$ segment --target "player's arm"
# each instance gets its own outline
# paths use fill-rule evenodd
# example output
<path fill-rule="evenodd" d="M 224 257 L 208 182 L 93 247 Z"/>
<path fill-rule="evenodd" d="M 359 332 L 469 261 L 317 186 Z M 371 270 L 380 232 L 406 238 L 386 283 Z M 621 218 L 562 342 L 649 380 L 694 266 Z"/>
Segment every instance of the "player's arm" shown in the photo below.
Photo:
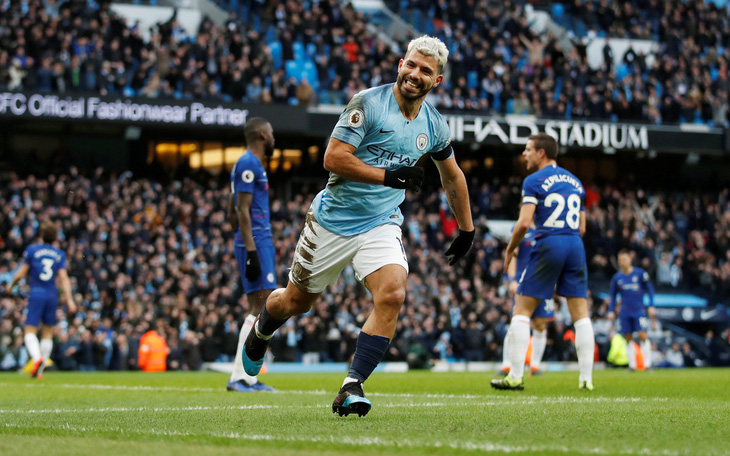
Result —
<path fill-rule="evenodd" d="M 14 276 L 11 282 L 6 287 L 6 292 L 11 294 L 12 289 L 19 281 L 27 276 L 29 270 L 29 266 L 27 263 L 23 263 L 18 270 Z"/>
<path fill-rule="evenodd" d="M 456 218 L 459 229 L 469 232 L 474 231 L 474 227 L 472 218 L 470 201 L 466 179 L 462 171 L 458 165 L 453 154 L 451 157 L 445 160 L 433 160 L 439 172 L 442 184 L 447 196 L 447 201 Z"/>
<path fill-rule="evenodd" d="M 330 172 L 348 180 L 362 183 L 387 186 L 399 189 L 409 189 L 416 192 L 420 190 L 424 175 L 423 167 L 405 166 L 395 169 L 382 169 L 367 164 L 354 155 L 354 151 L 359 147 L 369 131 L 379 127 L 378 119 L 383 115 L 383 108 L 374 100 L 360 93 L 353 97 L 345 110 L 341 115 L 333 131 L 324 156 L 324 168 Z"/>
<path fill-rule="evenodd" d="M 455 157 L 452 152 L 449 158 L 443 160 L 433 159 L 440 174 L 441 181 L 447 196 L 447 201 L 456 218 L 459 229 L 459 233 L 445 253 L 450 265 L 454 265 L 458 260 L 467 254 L 472 245 L 475 234 L 475 230 L 472 218 L 470 201 L 467 184 L 464 174 L 457 164 Z"/>
<path fill-rule="evenodd" d="M 352 181 L 380 185 L 384 185 L 385 174 L 386 170 L 374 167 L 365 163 L 353 154 L 356 147 L 335 138 L 331 138 L 326 149 L 324 157 L 324 167 L 327 171 L 338 175 Z"/>
<path fill-rule="evenodd" d="M 579 232 L 580 236 L 583 237 L 586 231 L 586 218 L 585 211 L 583 208 L 580 213 Z"/>
<path fill-rule="evenodd" d="M 237 192 L 237 204 L 236 215 L 241 234 L 247 250 L 246 267 L 246 277 L 249 281 L 253 281 L 257 279 L 261 273 L 261 268 L 253 234 L 250 211 L 253 199 L 253 194 L 246 192 Z"/>
<path fill-rule="evenodd" d="M 510 296 L 514 296 L 518 288 L 519 283 L 519 279 L 516 275 L 517 270 L 516 261 L 510 261 L 507 271 L 508 281 L 508 289 Z M 519 247 L 515 251 L 515 255 L 519 255 Z"/>
<path fill-rule="evenodd" d="M 253 198 L 253 193 L 239 192 L 236 194 L 237 200 L 236 219 L 241 231 L 242 238 L 246 246 L 246 251 L 252 251 L 256 250 L 256 247 L 253 235 L 250 211 Z"/>
<path fill-rule="evenodd" d="M 520 209 L 518 220 L 514 227 L 512 235 L 505 254 L 504 271 L 507 273 L 514 257 L 517 249 L 531 225 L 536 209 L 536 204 L 530 203 L 523 203 Z"/>
<path fill-rule="evenodd" d="M 66 297 L 68 309 L 69 313 L 76 313 L 76 307 L 71 290 L 71 285 L 69 276 L 66 269 L 59 269 L 58 273 L 58 277 L 60 281 L 63 292 Z"/>

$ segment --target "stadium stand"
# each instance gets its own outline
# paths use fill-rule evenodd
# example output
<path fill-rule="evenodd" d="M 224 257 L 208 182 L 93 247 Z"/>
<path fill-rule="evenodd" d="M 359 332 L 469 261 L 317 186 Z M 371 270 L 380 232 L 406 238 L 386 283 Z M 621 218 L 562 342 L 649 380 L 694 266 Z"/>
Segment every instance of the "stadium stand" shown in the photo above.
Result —
<path fill-rule="evenodd" d="M 527 19 L 525 2 L 453 1 L 437 3 L 414 1 L 386 2 L 418 30 L 444 38 L 451 52 L 444 88 L 430 97 L 440 110 L 505 114 L 532 114 L 545 118 L 609 120 L 661 124 L 696 123 L 725 127 L 728 123 L 728 59 L 730 55 L 730 22 L 726 3 L 701 1 L 595 2 L 546 3 L 563 33 L 574 38 L 569 47 L 553 33 L 536 35 Z M 295 91 L 305 78 L 313 93 L 305 102 L 344 104 L 357 90 L 392 80 L 399 55 L 367 29 L 367 17 L 333 0 L 314 2 L 220 2 L 231 16 L 223 27 L 204 17 L 197 32 L 188 36 L 173 18 L 152 28 L 146 41 L 138 24 L 129 24 L 109 8 L 109 3 L 81 2 L 48 3 L 35 0 L 26 3 L 6 2 L 0 5 L 0 68 L 0 89 L 61 93 L 90 92 L 113 95 L 299 104 Z M 651 55 L 629 47 L 614 66 L 609 48 L 600 67 L 587 65 L 586 49 L 593 40 L 617 36 L 653 41 L 659 46 Z M 274 83 L 274 74 L 283 69 L 285 82 L 293 87 L 285 97 Z M 411 36 L 392 37 L 402 46 Z"/>
<path fill-rule="evenodd" d="M 202 362 L 229 360 L 235 354 L 238 326 L 247 308 L 232 254 L 233 234 L 224 217 L 229 189 L 216 178 L 188 178 L 167 183 L 97 170 L 87 174 L 74 169 L 68 174 L 52 174 L 47 177 L 13 175 L 2 182 L 0 229 L 4 251 L 0 260 L 0 280 L 7 281 L 17 266 L 23 250 L 34 238 L 39 221 L 53 217 L 63 235 L 61 245 L 68 254 L 70 275 L 80 311 L 58 327 L 55 361 L 61 369 L 135 369 L 139 339 L 149 328 L 163 328 L 171 350 L 170 369 L 198 369 Z M 511 305 L 503 283 L 501 255 L 505 244 L 482 227 L 474 248 L 463 266 L 448 269 L 441 253 L 450 235 L 447 208 L 443 194 L 423 192 L 416 196 L 409 194 L 405 203 L 404 241 L 411 264 L 407 299 L 388 358 L 426 367 L 432 359 L 498 360 Z M 709 300 L 730 296 L 730 194 L 656 192 L 607 186 L 593 191 L 586 242 L 592 279 L 609 278 L 616 271 L 615 255 L 619 248 L 630 247 L 638 253 L 639 264 L 651 274 L 659 290 L 705 292 Z M 324 361 L 347 361 L 363 319 L 373 304 L 349 267 L 311 311 L 283 329 L 271 346 L 278 361 L 298 361 L 304 357 Z M 272 225 L 277 253 L 277 282 L 285 281 L 297 236 L 313 194 L 301 194 L 291 201 L 273 200 Z M 471 195 L 481 217 L 513 216 L 519 196 L 519 179 L 480 184 L 473 178 Z M 15 368 L 24 362 L 20 346 L 14 348 L 23 320 L 24 296 L 5 296 L 0 307 L 3 370 Z M 564 308 L 550 327 L 547 360 L 569 360 L 574 356 L 572 345 L 566 339 L 572 322 Z M 608 303 L 596 298 L 591 306 L 598 327 L 603 327 Z M 659 350 L 672 345 L 656 327 Z"/>
<path fill-rule="evenodd" d="M 149 328 L 162 327 L 170 348 L 169 369 L 198 369 L 204 361 L 230 360 L 235 353 L 239 322 L 247 309 L 231 252 L 232 234 L 224 219 L 228 188 L 215 179 L 192 176 L 166 183 L 118 172 L 63 170 L 57 173 L 13 173 L 0 182 L 1 281 L 8 282 L 41 219 L 57 219 L 81 311 L 58 327 L 55 361 L 59 369 L 135 369 L 139 339 Z M 728 59 L 730 55 L 730 18 L 724 1 L 528 2 L 399 0 L 385 2 L 417 30 L 443 37 L 451 52 L 445 83 L 429 97 L 442 112 L 534 115 L 541 118 L 643 122 L 660 124 L 699 123 L 719 127 L 728 126 Z M 29 91 L 62 95 L 84 93 L 117 96 L 291 104 L 345 104 L 358 90 L 394 80 L 399 55 L 367 29 L 367 16 L 333 0 L 305 2 L 219 1 L 232 15 L 222 27 L 205 18 L 195 34 L 186 34 L 173 19 L 157 24 L 145 40 L 141 29 L 110 10 L 109 3 L 31 0 L 0 3 L 0 91 Z M 501 255 L 505 242 L 480 226 L 480 236 L 467 262 L 450 272 L 440 253 L 449 237 L 446 208 L 440 196 L 424 193 L 406 198 L 405 243 L 411 263 L 408 299 L 388 358 L 423 367 L 435 359 L 498 360 L 511 303 L 502 284 Z M 730 192 L 706 192 L 604 184 L 591 188 L 586 241 L 591 277 L 598 285 L 616 272 L 615 254 L 622 247 L 632 248 L 661 291 L 691 292 L 716 303 L 730 296 Z M 271 345 L 278 360 L 348 360 L 362 319 L 372 304 L 349 268 L 311 312 L 283 328 Z M 472 203 L 482 217 L 515 219 L 520 191 L 518 178 L 483 181 L 475 169 L 470 173 Z M 278 254 L 278 282 L 283 283 L 303 216 L 313 195 L 305 191 L 290 201 L 273 200 L 272 217 Z M 23 296 L 3 296 L 0 307 L 0 369 L 14 369 L 24 363 L 21 335 Z M 619 37 L 651 40 L 659 45 L 651 65 L 641 52 L 627 51 L 616 66 L 608 56 L 598 69 L 587 64 L 586 49 L 592 40 Z M 572 359 L 568 313 L 561 312 L 549 331 L 548 360 Z M 570 51 L 555 34 L 536 35 L 525 12 L 533 3 L 546 9 L 572 40 Z M 605 329 L 607 304 L 597 297 L 592 302 L 595 326 Z M 679 351 L 653 327 L 658 351 Z M 703 354 L 681 346 L 684 365 L 694 365 Z M 708 334 L 709 344 L 727 345 L 730 334 Z M 401 47 L 411 36 L 392 37 Z"/>

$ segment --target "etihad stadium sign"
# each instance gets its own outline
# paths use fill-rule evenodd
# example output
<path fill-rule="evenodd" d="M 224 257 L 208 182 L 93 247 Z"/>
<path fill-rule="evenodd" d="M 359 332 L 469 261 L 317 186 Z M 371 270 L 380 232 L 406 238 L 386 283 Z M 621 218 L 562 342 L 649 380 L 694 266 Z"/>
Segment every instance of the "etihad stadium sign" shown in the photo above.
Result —
<path fill-rule="evenodd" d="M 480 143 L 496 141 L 505 144 L 521 145 L 527 143 L 529 137 L 542 131 L 554 137 L 562 147 L 603 148 L 639 150 L 646 150 L 651 148 L 648 125 L 621 124 L 590 122 L 578 122 L 562 120 L 539 120 L 528 117 L 513 117 L 503 118 L 474 117 L 447 115 L 445 117 L 451 130 L 452 140 L 459 142 L 466 141 L 472 141 Z"/>

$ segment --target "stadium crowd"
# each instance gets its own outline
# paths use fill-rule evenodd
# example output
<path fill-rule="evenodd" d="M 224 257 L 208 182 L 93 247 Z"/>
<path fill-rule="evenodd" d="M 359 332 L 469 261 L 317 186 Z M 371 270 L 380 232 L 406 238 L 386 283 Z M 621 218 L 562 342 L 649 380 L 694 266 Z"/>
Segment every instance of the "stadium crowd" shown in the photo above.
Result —
<path fill-rule="evenodd" d="M 148 329 L 157 329 L 169 342 L 168 368 L 198 370 L 204 362 L 233 360 L 240 326 L 248 308 L 232 249 L 234 235 L 226 220 L 229 187 L 221 178 L 193 176 L 167 183 L 98 169 L 87 174 L 74 168 L 68 173 L 54 173 L 46 177 L 10 174 L 2 178 L 0 188 L 0 283 L 9 283 L 26 247 L 37 240 L 38 225 L 47 218 L 57 222 L 60 248 L 67 252 L 69 272 L 78 312 L 71 315 L 61 306 L 52 358 L 59 369 L 135 369 L 140 338 Z M 515 218 L 520 192 L 519 178 L 485 180 L 470 176 L 471 192 L 478 235 L 468 259 L 452 269 L 446 265 L 443 251 L 455 228 L 443 195 L 435 187 L 415 195 L 408 192 L 404 206 L 404 241 L 410 266 L 407 297 L 387 360 L 406 360 L 414 367 L 427 367 L 434 359 L 498 360 L 511 306 L 502 271 L 504 240 L 494 236 L 486 226 L 486 219 Z M 650 193 L 637 188 L 592 187 L 587 199 L 589 227 L 585 238 L 593 287 L 604 289 L 616 268 L 615 255 L 621 247 L 629 247 L 637 253 L 637 264 L 648 270 L 659 289 L 712 290 L 711 300 L 727 302 L 730 295 L 730 195 L 728 190 L 714 194 L 669 191 Z M 273 355 L 281 361 L 348 361 L 360 328 L 373 303 L 349 266 L 335 286 L 329 288 L 310 313 L 289 321 L 271 343 Z M 271 220 L 277 254 L 277 282 L 284 285 L 296 240 L 313 195 L 306 187 L 290 201 L 272 200 Z M 0 369 L 15 369 L 25 363 L 22 332 L 27 286 L 21 286 L 0 300 Z M 574 357 L 570 316 L 564 305 L 548 328 L 547 360 L 568 360 Z M 607 302 L 591 301 L 596 336 L 604 360 L 613 328 L 606 318 Z M 656 320 L 651 331 L 659 356 L 671 349 L 672 343 Z M 694 365 L 703 356 L 687 344 L 683 364 Z M 713 344 L 727 344 L 730 330 L 708 337 Z"/>
<path fill-rule="evenodd" d="M 0 90 L 23 90 L 63 94 L 89 92 L 112 96 L 136 96 L 258 103 L 345 104 L 358 90 L 393 81 L 401 51 L 386 44 L 368 29 L 368 17 L 334 0 L 261 2 L 222 0 L 218 3 L 231 13 L 223 27 L 204 17 L 198 31 L 185 31 L 174 16 L 152 28 L 150 40 L 144 40 L 138 23 L 130 24 L 110 10 L 108 2 L 32 0 L 0 3 Z M 728 126 L 728 61 L 730 57 L 730 18 L 726 8 L 704 0 L 680 1 L 637 0 L 626 2 L 576 1 L 562 7 L 566 20 L 560 21 L 576 39 L 565 49 L 554 35 L 538 36 L 531 31 L 523 1 L 459 0 L 435 2 L 405 0 L 386 3 L 420 31 L 442 37 L 451 51 L 445 83 L 428 97 L 439 109 L 486 114 L 529 114 L 545 118 L 584 119 L 671 124 L 691 122 Z M 630 48 L 615 66 L 610 46 L 604 47 L 604 64 L 596 69 L 587 64 L 585 30 L 604 36 L 626 36 L 657 41 L 660 45 L 649 66 L 647 56 Z M 411 38 L 410 32 L 391 37 L 400 47 Z"/>

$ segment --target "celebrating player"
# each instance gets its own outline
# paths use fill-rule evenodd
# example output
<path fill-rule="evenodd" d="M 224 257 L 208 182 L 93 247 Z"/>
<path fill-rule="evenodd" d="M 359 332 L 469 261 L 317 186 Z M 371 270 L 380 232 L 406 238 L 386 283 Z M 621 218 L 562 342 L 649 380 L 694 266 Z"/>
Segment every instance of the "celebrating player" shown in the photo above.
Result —
<path fill-rule="evenodd" d="M 524 390 L 523 374 L 525 358 L 529 341 L 530 319 L 541 300 L 552 298 L 554 293 L 566 297 L 575 328 L 577 353 L 580 372 L 579 389 L 593 390 L 592 373 L 595 340 L 587 306 L 587 277 L 585 251 L 581 238 L 586 226 L 583 203 L 585 192 L 582 183 L 568 171 L 557 166 L 556 161 L 558 149 L 555 139 L 547 134 L 540 133 L 530 137 L 523 153 L 528 170 L 533 173 L 523 181 L 523 197 L 519 217 L 505 254 L 504 270 L 508 271 L 516 250 L 534 220 L 536 227 L 535 243 L 518 288 L 510 330 L 510 373 L 502 379 L 492 380 L 490 385 L 497 389 Z"/>
<path fill-rule="evenodd" d="M 424 36 L 410 41 L 405 57 L 399 62 L 396 82 L 360 92 L 353 97 L 334 128 L 324 158 L 324 166 L 331 174 L 326 188 L 317 195 L 308 214 L 295 253 L 287 287 L 271 294 L 246 342 L 243 360 L 247 372 L 252 375 L 258 373 L 269 340 L 276 329 L 283 325 L 288 318 L 308 311 L 327 285 L 334 284 L 343 268 L 351 261 L 357 277 L 372 293 L 374 306 L 359 335 L 351 368 L 331 408 L 342 416 L 356 413 L 361 416 L 369 412 L 372 403 L 364 396 L 362 385 L 382 359 L 394 334 L 398 315 L 405 298 L 408 265 L 401 239 L 402 215 L 398 207 L 405 197 L 405 190 L 420 191 L 425 171 L 415 164 L 426 153 L 434 160 L 459 227 L 459 234 L 445 253 L 451 266 L 471 249 L 474 233 L 466 180 L 455 159 L 450 143 L 450 130 L 442 116 L 424 99 L 428 92 L 443 81 L 442 70 L 447 61 L 448 49 L 439 39 Z"/>
<path fill-rule="evenodd" d="M 57 311 L 59 299 L 59 295 L 55 279 L 60 279 L 62 289 L 67 305 L 67 311 L 72 314 L 77 310 L 71 291 L 71 286 L 66 267 L 66 254 L 52 245 L 57 239 L 57 229 L 53 221 L 47 220 L 42 223 L 39 231 L 42 242 L 30 246 L 25 250 L 23 255 L 24 261 L 15 275 L 11 283 L 6 286 L 9 294 L 15 285 L 27 275 L 29 279 L 30 292 L 28 298 L 28 308 L 24 331 L 24 339 L 27 350 L 32 362 L 30 373 L 31 378 L 41 378 L 48 359 L 51 355 L 53 347 L 53 330 L 57 320 Z M 42 322 L 40 343 L 37 336 L 38 327 Z"/>
<path fill-rule="evenodd" d="M 262 118 L 250 118 L 244 128 L 247 149 L 234 166 L 231 172 L 231 194 L 228 212 L 229 223 L 234 227 L 238 227 L 235 237 L 234 252 L 239 268 L 244 291 L 247 295 L 250 311 L 240 330 L 236 357 L 233 363 L 233 370 L 227 384 L 227 390 L 238 392 L 272 391 L 272 388 L 258 381 L 257 377 L 246 373 L 240 361 L 244 343 L 258 314 L 272 291 L 276 288 L 275 279 L 275 253 L 271 232 L 268 187 L 268 177 L 261 160 L 273 153 L 275 141 L 271 124 Z"/>
<path fill-rule="evenodd" d="M 616 295 L 621 294 L 620 305 L 619 330 L 628 343 L 627 352 L 629 363 L 629 368 L 633 369 L 637 368 L 635 349 L 632 341 L 633 333 L 637 331 L 644 362 L 644 369 L 651 368 L 651 342 L 648 338 L 647 332 L 648 328 L 647 315 L 651 318 L 655 318 L 654 297 L 654 290 L 650 282 L 649 274 L 642 269 L 632 266 L 631 252 L 627 249 L 622 249 L 618 255 L 618 262 L 620 269 L 611 279 L 609 313 L 608 317 L 611 321 L 615 320 Z M 645 310 L 644 297 L 647 293 L 649 297 L 649 307 Z"/>

